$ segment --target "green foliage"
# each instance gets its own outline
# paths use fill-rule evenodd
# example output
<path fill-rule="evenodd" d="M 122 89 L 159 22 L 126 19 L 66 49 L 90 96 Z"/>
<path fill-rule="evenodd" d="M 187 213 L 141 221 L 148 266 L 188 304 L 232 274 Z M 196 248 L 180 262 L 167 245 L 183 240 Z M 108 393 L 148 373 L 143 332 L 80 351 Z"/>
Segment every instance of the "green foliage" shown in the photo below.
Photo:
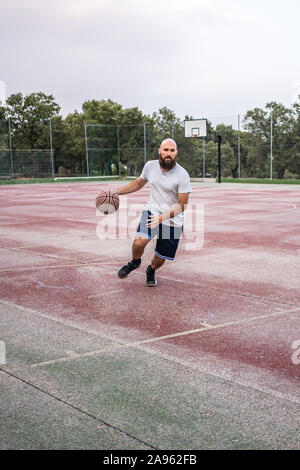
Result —
<path fill-rule="evenodd" d="M 229 178 L 222 178 L 222 182 L 225 183 L 236 183 L 257 184 L 300 184 L 300 180 L 298 179 L 269 179 L 262 179 L 264 178 L 258 179 L 254 178 L 248 179 L 241 179 L 237 178 L 233 179 Z"/>
<path fill-rule="evenodd" d="M 72 175 L 80 175 L 86 173 L 86 160 L 85 141 L 84 124 L 85 120 L 83 114 L 76 111 L 68 115 L 59 125 L 62 125 L 58 129 L 53 124 L 53 133 L 60 137 L 59 142 L 55 137 L 53 140 L 53 144 L 55 151 L 56 172 L 61 167 L 70 170 Z"/>
<path fill-rule="evenodd" d="M 0 103 L 0 122 L 5 120 L 5 114 L 6 108 L 3 106 L 1 106 L 1 101 Z"/>
<path fill-rule="evenodd" d="M 109 99 L 107 100 L 89 100 L 83 103 L 82 108 L 83 114 L 86 122 L 90 123 L 107 124 L 111 124 L 115 125 L 120 115 L 122 109 L 122 105 L 116 103 Z"/>
<path fill-rule="evenodd" d="M 8 142 L 9 138 L 8 123 L 4 118 L 2 119 L 0 119 L 0 149 L 5 149 L 9 148 L 9 144 Z"/>
<path fill-rule="evenodd" d="M 273 139 L 272 143 L 273 165 L 273 170 L 279 179 L 284 178 L 285 172 L 288 171 L 293 174 L 299 174 L 299 104 L 295 103 L 291 108 L 288 108 L 274 101 L 266 104 L 266 110 L 256 108 L 247 112 L 244 121 L 245 129 L 251 134 L 252 140 L 248 141 L 247 164 L 247 175 L 250 176 L 266 177 L 270 168 L 271 120 L 271 112 L 272 114 L 272 127 Z"/>
<path fill-rule="evenodd" d="M 10 120 L 13 149 L 50 149 L 50 118 L 52 129 L 52 141 L 55 157 L 55 171 L 64 175 L 85 175 L 87 170 L 85 130 L 86 125 L 88 154 L 90 162 L 90 174 L 99 175 L 121 174 L 125 176 L 136 176 L 140 174 L 145 161 L 144 148 L 144 123 L 146 127 L 146 160 L 158 158 L 158 149 L 162 140 L 168 137 L 175 138 L 178 148 L 178 162 L 185 167 L 192 177 L 202 176 L 204 154 L 205 160 L 206 176 L 217 177 L 217 144 L 211 136 L 206 139 L 188 139 L 184 137 L 184 123 L 174 112 L 166 107 L 161 108 L 150 116 L 143 113 L 138 107 L 126 108 L 110 99 L 106 100 L 89 100 L 84 102 L 81 111 L 75 111 L 64 118 L 59 115 L 60 107 L 54 100 L 53 96 L 40 92 L 27 95 L 20 93 L 12 94 L 7 100 L 5 106 L 0 106 L 0 148 L 2 152 L 0 159 L 0 173 L 2 161 L 7 167 L 9 142 L 8 117 Z M 273 101 L 266 104 L 265 109 L 255 108 L 246 113 L 243 123 L 244 127 L 240 134 L 240 153 L 241 177 L 251 177 L 268 178 L 270 173 L 270 116 L 272 111 L 273 127 L 273 174 L 280 179 L 287 177 L 293 178 L 300 177 L 300 100 L 288 107 Z M 222 137 L 222 177 L 238 177 L 238 130 L 221 123 L 215 128 Z M 184 119 L 192 119 L 191 115 Z"/>
<path fill-rule="evenodd" d="M 22 93 L 12 94 L 6 101 L 6 107 L 5 112 L 6 118 L 10 118 L 13 142 L 14 148 L 25 149 L 33 149 L 50 148 L 49 140 L 50 138 L 49 120 L 59 114 L 60 106 L 54 100 L 53 96 L 40 92 L 27 95 L 22 95 Z"/>

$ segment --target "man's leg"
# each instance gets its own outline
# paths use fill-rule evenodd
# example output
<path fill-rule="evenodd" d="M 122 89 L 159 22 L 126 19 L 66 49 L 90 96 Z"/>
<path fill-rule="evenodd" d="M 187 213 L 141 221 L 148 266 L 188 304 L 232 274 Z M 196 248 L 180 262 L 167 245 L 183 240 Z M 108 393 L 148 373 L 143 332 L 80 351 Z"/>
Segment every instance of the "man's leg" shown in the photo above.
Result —
<path fill-rule="evenodd" d="M 170 260 L 174 260 L 179 241 L 182 231 L 182 227 L 176 228 L 176 234 L 174 227 L 171 227 L 162 225 L 159 238 L 158 237 L 156 246 L 155 253 L 151 261 L 151 265 L 149 265 L 146 271 L 146 277 L 147 275 L 146 284 L 147 286 L 152 287 L 157 285 L 157 283 L 155 275 L 155 271 L 161 267 L 165 262 L 166 259 Z"/>
<path fill-rule="evenodd" d="M 159 258 L 155 253 L 151 261 L 151 266 L 154 271 L 155 271 L 161 267 L 165 262 L 165 259 Z"/>
<path fill-rule="evenodd" d="M 140 259 L 142 256 L 144 252 L 144 250 L 146 246 L 149 242 L 150 240 L 147 238 L 139 236 L 137 236 L 134 241 L 132 247 L 132 258 L 135 259 Z"/>
<path fill-rule="evenodd" d="M 134 241 L 132 247 L 132 260 L 126 265 L 121 268 L 118 273 L 119 278 L 123 278 L 127 276 L 130 272 L 139 267 L 141 263 L 141 257 L 147 244 L 151 241 L 147 238 L 139 236 L 137 236 Z"/>
<path fill-rule="evenodd" d="M 146 271 L 147 280 L 146 281 L 146 286 L 151 287 L 153 287 L 157 285 L 157 283 L 155 275 L 155 271 L 161 267 L 164 263 L 166 259 L 159 258 L 155 253 L 151 261 L 151 265 L 149 265 Z"/>

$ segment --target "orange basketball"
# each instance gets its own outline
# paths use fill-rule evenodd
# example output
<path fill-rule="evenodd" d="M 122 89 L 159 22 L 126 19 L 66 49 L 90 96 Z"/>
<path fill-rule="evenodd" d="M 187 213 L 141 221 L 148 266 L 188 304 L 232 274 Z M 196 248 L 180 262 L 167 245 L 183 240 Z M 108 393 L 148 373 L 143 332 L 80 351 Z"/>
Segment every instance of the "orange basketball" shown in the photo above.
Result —
<path fill-rule="evenodd" d="M 102 191 L 97 195 L 95 203 L 97 208 L 101 213 L 106 214 L 110 214 L 115 212 L 119 207 L 119 197 L 117 193 L 109 190 L 107 191 Z"/>

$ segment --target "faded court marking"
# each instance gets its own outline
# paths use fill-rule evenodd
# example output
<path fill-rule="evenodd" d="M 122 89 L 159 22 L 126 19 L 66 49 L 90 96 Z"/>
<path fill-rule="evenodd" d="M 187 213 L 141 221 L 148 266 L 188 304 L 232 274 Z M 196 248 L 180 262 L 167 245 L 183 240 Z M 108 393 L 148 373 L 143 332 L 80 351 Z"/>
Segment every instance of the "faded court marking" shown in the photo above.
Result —
<path fill-rule="evenodd" d="M 211 330 L 216 330 L 230 326 L 234 326 L 261 320 L 263 319 L 275 317 L 300 311 L 300 306 L 299 308 L 282 311 L 272 313 L 255 317 L 233 321 L 222 323 L 224 324 L 212 325 L 205 323 L 205 327 L 192 330 L 188 330 L 158 337 L 150 338 L 130 343 L 120 344 L 108 348 L 98 349 L 81 354 L 74 354 L 72 357 L 68 356 L 32 364 L 24 367 L 10 370 L 22 370 L 28 368 L 34 368 L 46 365 L 55 364 L 69 361 L 75 359 L 88 357 L 103 353 L 107 353 L 125 348 L 135 347 L 146 344 L 153 343 L 164 340 L 180 337 Z"/>
<path fill-rule="evenodd" d="M 197 366 L 193 364 L 148 348 L 142 348 L 137 345 L 137 349 L 143 350 L 151 354 L 156 355 L 172 362 L 185 365 L 186 367 L 190 367 L 199 371 L 210 375 L 214 377 L 247 387 L 248 388 L 262 392 L 274 397 L 284 399 L 284 400 L 299 404 L 299 399 L 289 395 L 285 395 L 273 390 L 257 386 L 257 385 L 227 376 L 222 375 Z M 49 320 L 59 324 L 73 328 L 85 333 L 92 334 L 101 338 L 105 338 L 119 343 L 119 347 L 115 347 L 115 350 L 129 347 L 133 347 L 133 344 L 129 344 L 119 338 L 113 338 L 107 335 L 102 332 L 100 333 L 94 330 L 87 329 L 73 323 L 44 314 L 38 311 L 20 306 L 0 299 L 0 304 L 6 305 L 38 316 Z M 300 308 L 275 313 L 275 315 L 293 313 L 294 312 L 298 312 Z M 65 352 L 72 356 L 76 355 L 76 359 L 80 356 L 72 351 Z M 3 367 L 2 370 L 11 370 L 7 367 Z M 142 345 L 144 341 L 139 341 L 140 345 Z M 275 316 L 270 314 L 263 317 L 270 316 Z M 145 340 L 144 342 L 149 342 L 152 340 Z M 206 329 L 213 329 L 213 326 Z M 19 369 L 10 369 L 14 371 Z M 205 331 L 206 327 L 201 330 Z M 24 367 L 18 370 L 25 369 Z"/>
<path fill-rule="evenodd" d="M 110 291 L 97 294 L 91 295 L 87 298 L 89 299 L 98 298 L 100 298 L 104 296 L 116 294 L 124 292 L 124 289 L 120 289 L 118 290 Z"/>

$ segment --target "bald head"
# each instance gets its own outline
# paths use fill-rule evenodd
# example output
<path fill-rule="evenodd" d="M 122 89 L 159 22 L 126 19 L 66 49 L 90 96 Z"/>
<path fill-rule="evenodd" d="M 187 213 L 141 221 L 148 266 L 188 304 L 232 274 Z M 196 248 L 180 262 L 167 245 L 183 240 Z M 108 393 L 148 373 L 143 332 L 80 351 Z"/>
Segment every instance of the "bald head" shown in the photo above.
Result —
<path fill-rule="evenodd" d="M 177 145 L 175 141 L 173 139 L 169 138 L 166 139 L 161 142 L 160 148 L 161 148 L 167 144 L 171 143 L 172 144 L 174 145 L 177 150 Z"/>
<path fill-rule="evenodd" d="M 169 171 L 171 169 L 176 165 L 176 157 L 178 152 L 176 142 L 172 139 L 168 138 L 168 139 L 163 140 L 159 149 L 158 148 L 160 166 L 165 170 Z"/>

